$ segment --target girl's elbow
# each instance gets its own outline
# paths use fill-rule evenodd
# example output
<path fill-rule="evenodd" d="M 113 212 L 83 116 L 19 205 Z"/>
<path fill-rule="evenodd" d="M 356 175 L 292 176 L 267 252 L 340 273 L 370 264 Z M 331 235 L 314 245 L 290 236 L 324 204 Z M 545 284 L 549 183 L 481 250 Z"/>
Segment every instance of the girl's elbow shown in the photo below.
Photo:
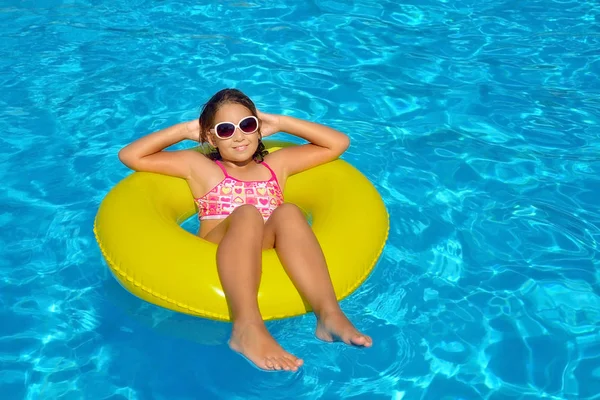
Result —
<path fill-rule="evenodd" d="M 345 135 L 343 141 L 343 150 L 344 152 L 349 148 L 351 143 L 350 138 L 349 136 Z"/>
<path fill-rule="evenodd" d="M 127 166 L 128 154 L 125 147 L 118 152 L 118 157 L 121 162 Z"/>
<path fill-rule="evenodd" d="M 121 162 L 126 166 L 132 169 L 136 169 L 134 167 L 135 161 L 135 157 L 126 149 L 128 148 L 122 148 L 118 153 L 118 157 Z"/>
<path fill-rule="evenodd" d="M 323 146 L 319 146 L 330 155 L 331 159 L 337 158 L 343 154 L 349 147 L 350 141 L 349 137 L 345 135 L 341 135 L 333 141 L 328 144 Z"/>
<path fill-rule="evenodd" d="M 345 135 L 340 139 L 336 148 L 338 155 L 342 154 L 349 148 L 350 144 L 350 140 L 349 136 Z"/>

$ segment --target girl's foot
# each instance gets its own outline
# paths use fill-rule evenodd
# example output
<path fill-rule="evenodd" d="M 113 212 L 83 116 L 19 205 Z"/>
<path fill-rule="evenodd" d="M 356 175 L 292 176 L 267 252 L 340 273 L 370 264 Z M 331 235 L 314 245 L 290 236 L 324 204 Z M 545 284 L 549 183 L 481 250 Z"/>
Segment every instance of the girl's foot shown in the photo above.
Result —
<path fill-rule="evenodd" d="M 324 313 L 318 316 L 318 323 L 316 331 L 316 336 L 321 340 L 328 342 L 341 341 L 349 345 L 368 347 L 372 346 L 372 338 L 358 331 L 343 313 L 341 310 L 330 313 Z"/>
<path fill-rule="evenodd" d="M 241 354 L 260 369 L 267 370 L 276 370 L 297 371 L 299 367 L 303 365 L 303 360 L 298 358 L 284 350 L 273 338 L 269 333 L 264 324 L 265 323 L 235 323 L 233 327 L 231 338 L 229 344 L 231 349 Z"/>

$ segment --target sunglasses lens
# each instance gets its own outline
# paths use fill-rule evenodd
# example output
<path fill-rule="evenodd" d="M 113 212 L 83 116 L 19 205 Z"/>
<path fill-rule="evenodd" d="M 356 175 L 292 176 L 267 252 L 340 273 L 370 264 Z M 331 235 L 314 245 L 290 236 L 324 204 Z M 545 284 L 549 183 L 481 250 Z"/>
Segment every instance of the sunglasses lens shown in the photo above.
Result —
<path fill-rule="evenodd" d="M 229 123 L 221 123 L 216 127 L 216 131 L 217 135 L 221 138 L 227 138 L 231 137 L 234 133 L 235 131 L 235 127 L 233 124 Z"/>
<path fill-rule="evenodd" d="M 239 125 L 241 130 L 246 133 L 251 133 L 257 130 L 257 120 L 251 117 L 247 117 L 241 121 Z"/>

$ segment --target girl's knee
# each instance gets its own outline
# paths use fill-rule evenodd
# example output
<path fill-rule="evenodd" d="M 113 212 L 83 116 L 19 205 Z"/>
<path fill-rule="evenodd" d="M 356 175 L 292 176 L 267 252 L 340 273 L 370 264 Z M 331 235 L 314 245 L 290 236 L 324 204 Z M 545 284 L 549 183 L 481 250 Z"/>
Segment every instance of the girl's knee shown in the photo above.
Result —
<path fill-rule="evenodd" d="M 264 224 L 264 220 L 261 213 L 255 206 L 249 204 L 245 204 L 238 207 L 231 213 L 230 217 L 236 220 L 238 219 L 250 223 L 258 223 L 262 225 Z"/>
<path fill-rule="evenodd" d="M 287 218 L 293 217 L 291 218 L 298 218 L 305 219 L 305 216 L 301 209 L 296 205 L 291 203 L 283 203 L 275 209 L 274 213 L 280 214 L 284 214 Z"/>

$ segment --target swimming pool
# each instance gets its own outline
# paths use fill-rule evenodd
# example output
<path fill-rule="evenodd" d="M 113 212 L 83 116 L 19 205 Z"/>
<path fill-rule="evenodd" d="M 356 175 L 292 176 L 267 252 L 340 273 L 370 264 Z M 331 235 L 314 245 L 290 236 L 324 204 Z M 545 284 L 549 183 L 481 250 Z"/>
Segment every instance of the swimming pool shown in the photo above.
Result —
<path fill-rule="evenodd" d="M 117 1 L 8 1 L 0 9 L 1 144 L 0 241 L 0 391 L 3 399 L 412 399 L 597 398 L 600 391 L 600 273 L 599 242 L 600 148 L 600 4 L 590 1 L 387 1 L 286 1 L 251 2 Z M 130 172 L 117 161 L 117 151 L 132 139 L 172 123 L 196 117 L 199 107 L 215 90 L 230 86 L 245 90 L 266 112 L 285 113 L 329 124 L 350 134 L 353 143 L 344 158 L 365 172 L 383 195 L 391 216 L 390 238 L 381 260 L 369 280 L 341 304 L 354 322 L 374 337 L 374 348 L 363 350 L 319 343 L 313 337 L 314 319 L 311 315 L 270 323 L 269 328 L 284 347 L 305 359 L 305 367 L 298 374 L 261 374 L 226 347 L 228 325 L 177 314 L 148 305 L 126 293 L 109 274 L 93 238 L 92 226 L 97 207 L 109 189 Z"/>

